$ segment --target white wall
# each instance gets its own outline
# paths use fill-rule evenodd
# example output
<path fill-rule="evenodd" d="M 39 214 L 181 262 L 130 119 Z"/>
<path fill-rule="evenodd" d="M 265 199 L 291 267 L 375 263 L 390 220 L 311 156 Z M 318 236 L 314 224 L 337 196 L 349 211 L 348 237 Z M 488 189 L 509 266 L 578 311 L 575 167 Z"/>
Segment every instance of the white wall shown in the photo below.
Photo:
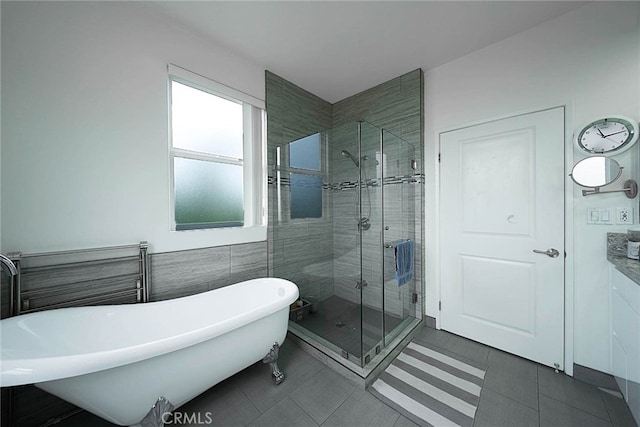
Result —
<path fill-rule="evenodd" d="M 595 118 L 609 114 L 623 114 L 640 121 L 640 2 L 594 2 L 503 41 L 431 70 L 425 74 L 425 112 L 427 183 L 426 188 L 426 242 L 435 242 L 436 188 L 436 162 L 437 132 L 443 129 L 509 114 L 563 105 L 567 106 L 567 131 L 566 144 L 572 144 L 572 135 L 575 128 Z M 608 263 L 606 259 L 606 232 L 626 232 L 626 226 L 600 226 L 586 225 L 586 207 L 633 206 L 638 221 L 638 199 L 631 200 L 620 194 L 582 197 L 579 188 L 569 182 L 567 186 L 569 204 L 567 211 L 573 210 L 573 225 L 570 218 L 567 247 L 574 249 L 567 262 L 567 277 L 574 280 L 574 362 L 601 371 L 609 372 L 609 324 Z M 427 315 L 436 317 L 439 285 L 436 275 L 437 246 L 426 244 Z M 626 168 L 616 189 L 629 177 L 639 179 L 638 146 L 615 158 Z M 568 175 L 574 162 L 584 157 L 570 148 L 573 158 L 566 159 Z"/>
<path fill-rule="evenodd" d="M 131 2 L 2 2 L 2 177 L 1 246 L 4 251 L 34 252 L 132 243 L 148 239 L 154 252 L 267 239 L 265 228 L 246 229 L 240 233 L 226 230 L 170 232 L 169 168 L 167 118 L 167 63 L 173 63 L 264 100 L 264 69 L 140 10 Z"/>

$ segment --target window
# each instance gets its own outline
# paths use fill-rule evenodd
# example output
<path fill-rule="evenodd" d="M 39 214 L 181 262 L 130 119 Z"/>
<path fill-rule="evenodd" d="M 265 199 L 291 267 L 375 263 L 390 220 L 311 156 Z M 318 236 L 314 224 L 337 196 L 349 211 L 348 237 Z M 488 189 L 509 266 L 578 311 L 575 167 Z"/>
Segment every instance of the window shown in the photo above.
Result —
<path fill-rule="evenodd" d="M 262 101 L 176 66 L 169 65 L 170 122 L 173 230 L 183 230 L 260 225 L 264 224 L 263 179 L 262 161 L 264 148 L 263 137 L 264 110 Z"/>
<path fill-rule="evenodd" d="M 289 143 L 290 187 L 290 211 L 291 219 L 304 218 L 322 218 L 322 183 L 321 160 L 321 144 L 320 133 L 314 134 Z"/>

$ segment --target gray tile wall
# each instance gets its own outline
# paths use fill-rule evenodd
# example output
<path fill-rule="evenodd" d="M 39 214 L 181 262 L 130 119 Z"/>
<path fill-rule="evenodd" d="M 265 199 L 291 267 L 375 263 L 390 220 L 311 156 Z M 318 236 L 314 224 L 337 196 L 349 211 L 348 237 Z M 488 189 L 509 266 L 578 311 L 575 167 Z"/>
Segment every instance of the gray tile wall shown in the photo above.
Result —
<path fill-rule="evenodd" d="M 327 148 L 323 155 L 327 158 L 325 184 L 357 183 L 359 179 L 358 169 L 351 160 L 341 155 L 341 150 L 347 150 L 356 157 L 369 155 L 363 169 L 367 179 L 379 179 L 382 172 L 376 164 L 376 152 L 380 152 L 380 132 L 378 128 L 365 124 L 362 129 L 362 153 L 358 149 L 358 131 L 356 120 L 366 120 L 406 140 L 408 145 L 389 133 L 385 137 L 385 176 L 422 175 L 422 152 L 423 94 L 422 71 L 418 69 L 332 105 L 271 73 L 266 73 L 269 166 L 275 163 L 275 147 L 283 147 L 281 153 L 286 164 L 286 144 L 301 137 L 320 131 L 327 131 Z M 269 245 L 271 275 L 290 278 L 300 286 L 302 295 L 311 294 L 325 298 L 333 294 L 354 302 L 360 302 L 360 292 L 356 287 L 360 274 L 360 238 L 357 225 L 360 212 L 356 212 L 358 190 L 354 188 L 324 190 L 325 220 L 306 220 L 296 223 L 288 219 L 288 188 L 282 187 L 278 198 L 276 185 L 269 185 L 269 210 L 270 214 Z M 363 302 L 371 307 L 382 308 L 382 283 L 386 282 L 384 297 L 385 309 L 395 314 L 420 316 L 422 312 L 422 215 L 423 209 L 422 182 L 385 185 L 385 224 L 381 222 L 381 190 L 379 186 L 370 187 L 368 194 L 371 200 L 370 213 L 367 192 L 363 191 L 363 215 L 371 217 L 371 229 L 363 233 L 363 277 L 369 284 L 363 295 Z M 387 242 L 410 238 L 416 242 L 416 272 L 415 287 L 419 296 L 418 305 L 411 304 L 412 286 L 397 287 L 394 277 L 393 249 L 382 250 L 380 243 L 382 227 L 390 226 L 384 237 Z M 408 161 L 412 158 L 418 160 L 418 171 L 410 170 Z M 314 225 L 319 235 L 305 234 Z M 270 168 L 269 173 L 273 179 L 275 171 Z"/>
<path fill-rule="evenodd" d="M 151 270 L 150 287 L 152 301 L 168 299 L 199 293 L 242 281 L 267 276 L 267 241 L 163 253 L 150 253 Z M 96 295 L 112 290 L 135 289 L 139 262 L 135 259 L 87 265 L 80 264 L 69 267 L 40 270 L 36 268 L 30 270 L 25 262 L 20 284 L 24 293 L 45 288 L 61 286 L 66 292 L 60 291 L 45 297 L 30 299 L 30 308 L 36 308 Z M 105 298 L 104 303 L 135 303 L 135 295 L 130 296 L 116 300 Z M 2 316 L 8 315 L 8 300 L 3 298 Z M 2 277 L 3 285 L 7 277 Z"/>
<path fill-rule="evenodd" d="M 380 174 L 390 177 L 418 174 L 423 174 L 423 109 L 423 94 L 422 71 L 418 69 L 341 101 L 333 105 L 333 131 L 330 148 L 330 157 L 332 161 L 332 183 L 358 179 L 357 170 L 351 161 L 342 157 L 339 152 L 344 148 L 357 156 L 357 120 L 364 120 L 374 125 L 363 124 L 361 155 L 368 155 L 364 170 L 368 179 L 380 178 Z M 363 233 L 363 276 L 369 285 L 363 293 L 363 303 L 373 307 L 381 307 L 382 282 L 385 281 L 384 302 L 386 311 L 401 316 L 411 315 L 419 317 L 423 311 L 422 289 L 423 183 L 405 183 L 384 186 L 384 225 L 381 221 L 381 187 L 369 188 L 371 200 L 371 229 Z M 333 196 L 334 233 L 334 252 L 346 255 L 335 261 L 335 291 L 337 295 L 355 302 L 359 301 L 359 291 L 355 289 L 353 279 L 345 274 L 359 261 L 357 224 L 353 218 L 354 200 L 357 189 L 352 189 Z M 381 230 L 386 226 L 390 229 L 384 231 L 384 240 L 389 243 L 409 238 L 416 242 L 415 275 L 415 289 L 418 294 L 418 305 L 410 304 L 413 285 L 397 287 L 394 277 L 394 260 L 393 249 L 380 249 Z M 380 153 L 380 136 L 378 127 L 390 132 L 383 135 L 384 147 L 384 172 L 375 164 L 376 152 Z M 410 170 L 408 159 L 418 159 L 418 170 Z M 363 197 L 363 207 L 368 204 L 367 198 Z M 384 272 L 382 272 L 382 257 L 384 257 Z M 361 193 L 366 197 L 366 189 Z M 369 211 L 363 208 L 364 215 Z"/>
<path fill-rule="evenodd" d="M 422 69 L 417 69 L 408 73 L 333 104 L 333 127 L 359 120 L 365 120 L 394 134 L 420 148 L 423 140 L 422 127 L 423 101 Z"/>
<path fill-rule="evenodd" d="M 151 254 L 151 300 L 155 301 L 168 299 L 190 295 L 218 288 L 246 280 L 268 276 L 267 265 L 267 242 L 257 242 L 244 244 L 171 252 Z"/>
<path fill-rule="evenodd" d="M 10 298 L 9 279 L 5 273 L 0 268 L 0 320 L 10 316 Z"/>
<path fill-rule="evenodd" d="M 269 223 L 268 234 L 270 275 L 289 279 L 298 284 L 301 296 L 314 296 L 322 300 L 333 295 L 333 230 L 330 205 L 332 196 L 331 191 L 323 190 L 323 218 L 291 219 L 289 207 L 289 186 L 280 186 L 280 193 L 277 189 L 278 185 L 269 185 Z M 266 76 L 266 105 L 268 118 L 267 133 L 267 143 L 269 174 L 274 180 L 276 174 L 272 167 L 275 163 L 276 148 L 281 147 L 281 165 L 288 165 L 288 153 L 287 146 L 290 142 L 315 133 L 321 132 L 325 141 L 332 122 L 332 108 L 331 104 L 267 71 Z M 322 149 L 323 167 L 326 171 L 327 148 L 325 143 Z M 282 172 L 282 177 L 288 177 L 288 172 Z"/>

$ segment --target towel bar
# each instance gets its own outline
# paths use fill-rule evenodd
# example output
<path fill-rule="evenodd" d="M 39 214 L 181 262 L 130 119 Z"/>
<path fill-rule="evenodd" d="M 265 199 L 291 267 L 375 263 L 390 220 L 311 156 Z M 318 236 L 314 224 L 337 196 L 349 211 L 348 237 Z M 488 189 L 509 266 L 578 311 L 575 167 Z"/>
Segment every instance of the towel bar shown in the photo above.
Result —
<path fill-rule="evenodd" d="M 384 248 L 395 248 L 397 243 L 398 243 L 410 240 L 411 239 L 402 239 L 404 240 L 399 240 L 393 243 L 388 243 L 384 244 Z"/>

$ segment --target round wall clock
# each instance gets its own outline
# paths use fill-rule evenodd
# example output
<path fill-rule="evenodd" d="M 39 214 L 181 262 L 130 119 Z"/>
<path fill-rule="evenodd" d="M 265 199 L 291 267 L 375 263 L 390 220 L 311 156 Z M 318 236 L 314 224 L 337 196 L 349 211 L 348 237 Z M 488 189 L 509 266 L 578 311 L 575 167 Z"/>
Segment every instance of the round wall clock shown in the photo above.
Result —
<path fill-rule="evenodd" d="M 604 154 L 613 155 L 621 153 L 627 150 L 638 140 L 639 132 L 638 122 L 624 116 L 617 115 L 600 118 L 589 123 L 579 129 L 575 138 L 575 143 L 578 148 L 591 154 Z"/>

